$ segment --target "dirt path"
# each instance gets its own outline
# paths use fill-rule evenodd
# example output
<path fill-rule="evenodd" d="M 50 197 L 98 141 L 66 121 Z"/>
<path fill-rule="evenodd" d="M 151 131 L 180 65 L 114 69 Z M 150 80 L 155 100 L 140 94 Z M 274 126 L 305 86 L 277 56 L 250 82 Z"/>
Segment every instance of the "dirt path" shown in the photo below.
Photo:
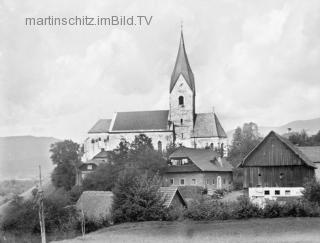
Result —
<path fill-rule="evenodd" d="M 192 221 L 174 222 L 156 222 L 128 223 L 109 227 L 90 234 L 86 235 L 84 239 L 80 237 L 70 240 L 60 241 L 66 243 L 71 243 L 90 242 L 94 243 L 117 242 L 128 242 L 132 243 L 141 242 L 145 243 L 150 242 L 180 243 L 185 242 L 241 242 L 239 243 L 263 242 L 320 242 L 320 218 L 282 218 L 278 219 L 262 219 L 240 220 L 235 220 L 208 222 L 196 222 Z"/>

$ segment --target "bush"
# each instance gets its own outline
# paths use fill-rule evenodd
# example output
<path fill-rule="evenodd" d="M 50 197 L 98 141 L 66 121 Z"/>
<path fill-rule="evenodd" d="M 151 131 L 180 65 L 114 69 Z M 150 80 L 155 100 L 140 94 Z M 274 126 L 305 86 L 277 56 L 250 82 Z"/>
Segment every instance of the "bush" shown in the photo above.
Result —
<path fill-rule="evenodd" d="M 304 185 L 305 190 L 303 191 L 303 195 L 305 199 L 311 202 L 313 202 L 319 204 L 320 204 L 320 182 L 315 180 L 312 180 L 308 182 Z"/>
<path fill-rule="evenodd" d="M 112 209 L 112 218 L 114 223 L 129 222 L 142 221 L 157 220 L 161 220 L 165 219 L 166 211 L 164 204 L 164 200 L 159 190 L 161 182 L 158 176 L 155 176 L 149 179 L 146 175 L 141 177 L 135 173 L 131 172 L 126 172 L 121 175 L 114 189 L 113 193 L 114 193 Z"/>
<path fill-rule="evenodd" d="M 237 201 L 234 205 L 233 213 L 235 218 L 240 219 L 246 218 L 261 217 L 262 211 L 257 205 L 250 202 L 249 198 L 244 196 L 240 196 Z"/>

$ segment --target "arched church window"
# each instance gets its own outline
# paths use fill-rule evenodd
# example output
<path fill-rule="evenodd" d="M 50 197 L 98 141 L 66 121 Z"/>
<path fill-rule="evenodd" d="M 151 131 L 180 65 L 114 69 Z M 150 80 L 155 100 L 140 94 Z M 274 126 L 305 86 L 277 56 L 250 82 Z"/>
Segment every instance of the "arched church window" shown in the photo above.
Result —
<path fill-rule="evenodd" d="M 184 105 L 184 97 L 183 96 L 179 96 L 179 105 Z"/>
<path fill-rule="evenodd" d="M 161 152 L 162 152 L 162 142 L 160 141 L 158 141 L 158 151 Z"/>
<path fill-rule="evenodd" d="M 182 126 L 183 124 L 183 119 L 180 119 L 180 122 Z"/>

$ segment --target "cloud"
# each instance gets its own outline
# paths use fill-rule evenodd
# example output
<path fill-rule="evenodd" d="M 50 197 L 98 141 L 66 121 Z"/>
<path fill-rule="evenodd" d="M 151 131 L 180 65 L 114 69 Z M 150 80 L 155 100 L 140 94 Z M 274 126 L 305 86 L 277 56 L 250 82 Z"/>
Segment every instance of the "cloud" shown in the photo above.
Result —
<path fill-rule="evenodd" d="M 178 49 L 180 21 L 183 20 L 185 41 L 190 63 L 196 78 L 197 100 L 196 108 L 200 112 L 209 112 L 214 106 L 226 131 L 246 121 L 254 121 L 262 125 L 280 125 L 291 120 L 319 117 L 320 91 L 318 66 L 320 62 L 320 5 L 318 1 L 253 1 L 241 2 L 232 0 L 204 1 L 200 3 L 192 1 L 105 1 L 101 0 L 85 1 L 80 4 L 76 1 L 35 1 L 27 0 L 22 3 L 15 1 L 2 1 L 0 9 L 0 35 L 6 37 L 0 39 L 0 81 L 1 95 L 0 134 L 6 135 L 31 134 L 73 138 L 80 141 L 90 127 L 97 119 L 111 117 L 116 110 L 135 110 L 168 109 L 168 88 L 171 74 Z M 152 25 L 145 27 L 71 27 L 25 27 L 24 18 L 30 16 L 45 17 L 50 15 L 63 16 L 153 15 Z"/>

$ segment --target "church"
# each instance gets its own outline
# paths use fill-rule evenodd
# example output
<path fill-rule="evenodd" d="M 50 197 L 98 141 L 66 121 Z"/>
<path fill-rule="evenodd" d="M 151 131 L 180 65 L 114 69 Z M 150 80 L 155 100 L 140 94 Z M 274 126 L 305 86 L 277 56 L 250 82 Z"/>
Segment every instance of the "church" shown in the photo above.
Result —
<path fill-rule="evenodd" d="M 109 119 L 101 119 L 96 122 L 92 128 L 88 131 L 88 135 L 84 142 L 84 150 L 83 163 L 90 160 L 103 151 L 109 151 L 115 149 L 119 144 L 121 139 L 125 139 L 130 143 L 136 135 L 144 134 L 151 138 L 155 149 L 161 151 L 165 150 L 167 146 L 174 143 L 178 146 L 182 146 L 192 148 L 201 148 L 222 149 L 227 152 L 227 136 L 219 120 L 217 115 L 214 111 L 207 113 L 196 113 L 195 106 L 196 87 L 194 75 L 190 66 L 185 47 L 183 32 L 181 30 L 179 48 L 174 68 L 171 76 L 169 88 L 169 110 L 163 110 L 141 111 L 117 112 Z"/>

